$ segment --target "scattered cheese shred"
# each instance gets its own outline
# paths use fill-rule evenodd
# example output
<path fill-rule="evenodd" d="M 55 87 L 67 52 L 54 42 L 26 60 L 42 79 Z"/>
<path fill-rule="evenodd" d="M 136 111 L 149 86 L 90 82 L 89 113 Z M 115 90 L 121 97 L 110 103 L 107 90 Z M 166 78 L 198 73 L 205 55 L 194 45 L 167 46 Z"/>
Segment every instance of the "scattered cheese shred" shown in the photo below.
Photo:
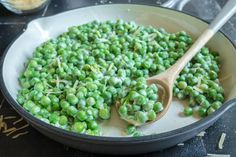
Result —
<path fill-rule="evenodd" d="M 16 118 L 16 116 L 7 116 L 3 118 L 5 119 L 3 120 L 14 119 Z"/>
<path fill-rule="evenodd" d="M 230 157 L 230 155 L 228 154 L 207 154 L 207 157 Z"/>
<path fill-rule="evenodd" d="M 14 122 L 13 121 L 13 125 L 15 125 L 23 120 L 22 116 L 21 118 Z"/>
<path fill-rule="evenodd" d="M 226 135 L 226 133 L 222 133 L 219 141 L 218 146 L 219 149 L 223 149 L 223 145 Z"/>
<path fill-rule="evenodd" d="M 27 131 L 23 132 L 13 136 L 12 139 L 18 138 L 18 137 L 29 133 L 30 132 Z"/>
<path fill-rule="evenodd" d="M 192 87 L 197 91 L 201 93 L 203 93 L 203 90 L 202 90 L 196 86 Z"/>
<path fill-rule="evenodd" d="M 202 137 L 204 136 L 206 132 L 204 131 L 200 132 L 197 136 Z"/>
<path fill-rule="evenodd" d="M 178 144 L 176 145 L 178 146 L 184 146 L 184 143 L 180 143 Z"/>

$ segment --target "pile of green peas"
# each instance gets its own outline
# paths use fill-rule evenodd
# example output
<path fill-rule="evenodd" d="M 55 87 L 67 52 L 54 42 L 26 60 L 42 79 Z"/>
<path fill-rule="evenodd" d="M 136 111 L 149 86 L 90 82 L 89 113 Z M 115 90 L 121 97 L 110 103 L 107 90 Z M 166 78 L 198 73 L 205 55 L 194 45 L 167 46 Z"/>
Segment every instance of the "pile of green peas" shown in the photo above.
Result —
<path fill-rule="evenodd" d="M 181 72 L 175 83 L 173 90 L 174 96 L 180 99 L 184 99 L 188 98 L 189 100 L 188 106 L 184 110 L 184 115 L 189 116 L 193 114 L 195 107 L 198 111 L 198 113 L 202 118 L 212 113 L 216 110 L 223 104 L 224 100 L 224 89 L 220 85 L 218 77 L 219 69 L 220 62 L 218 53 L 214 52 L 210 52 L 208 48 L 202 48 L 200 52 L 190 61 Z"/>
<path fill-rule="evenodd" d="M 146 83 L 146 79 L 144 77 L 140 77 L 142 78 L 139 78 L 130 86 L 128 94 L 123 98 L 121 98 L 118 112 L 121 118 L 127 120 L 134 121 L 138 125 L 143 124 L 148 121 L 153 121 L 155 120 L 158 113 L 159 112 L 163 110 L 163 106 L 161 102 L 158 101 L 158 89 L 156 85 L 152 84 L 148 86 Z"/>
<path fill-rule="evenodd" d="M 25 65 L 25 69 L 19 77 L 19 81 L 22 88 L 18 92 L 17 100 L 26 110 L 39 119 L 53 125 L 70 131 L 92 135 L 101 135 L 102 132 L 98 122 L 110 119 L 112 106 L 117 101 L 123 100 L 129 97 L 130 89 L 136 92 L 136 85 L 141 82 L 144 84 L 142 88 L 146 90 L 154 87 L 147 87 L 145 81 L 138 81 L 159 73 L 163 72 L 177 61 L 182 56 L 192 43 L 191 37 L 183 31 L 172 33 L 168 33 L 162 28 L 154 28 L 150 26 L 146 27 L 137 25 L 133 22 L 125 22 L 122 20 L 110 21 L 101 22 L 95 21 L 82 25 L 70 27 L 67 32 L 63 33 L 56 38 L 48 41 L 37 47 L 32 56 Z M 197 55 L 183 70 L 176 81 L 173 91 L 175 96 L 180 99 L 189 99 L 189 107 L 184 109 L 184 114 L 188 116 L 192 114 L 196 109 L 199 113 L 203 117 L 213 112 L 221 106 L 224 100 L 223 89 L 219 84 L 218 76 L 219 68 L 219 57 L 217 53 L 210 52 L 208 48 L 203 48 Z M 161 103 L 158 111 L 153 103 L 151 110 L 142 107 L 138 113 L 153 111 L 156 113 L 161 111 Z M 155 114 L 149 114 L 153 116 L 136 117 L 136 119 L 142 122 L 153 119 Z M 122 108 L 118 108 L 121 116 L 133 116 L 134 112 L 123 113 Z M 128 101 L 132 107 L 132 111 L 139 109 L 135 103 Z M 156 98 L 148 98 L 157 103 Z"/>

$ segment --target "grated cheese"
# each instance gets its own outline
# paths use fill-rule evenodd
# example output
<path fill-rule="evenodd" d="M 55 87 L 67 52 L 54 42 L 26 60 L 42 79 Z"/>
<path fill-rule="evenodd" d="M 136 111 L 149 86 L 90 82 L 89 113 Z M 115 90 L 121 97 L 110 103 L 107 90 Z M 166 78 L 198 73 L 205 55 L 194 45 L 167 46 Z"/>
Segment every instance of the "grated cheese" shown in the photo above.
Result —
<path fill-rule="evenodd" d="M 3 118 L 5 119 L 3 120 L 14 119 L 16 118 L 16 116 L 7 116 Z"/>
<path fill-rule="evenodd" d="M 206 132 L 204 131 L 200 132 L 197 136 L 202 137 L 204 136 Z"/>
<path fill-rule="evenodd" d="M 18 137 L 29 133 L 30 132 L 26 131 L 24 132 L 23 132 L 13 136 L 12 139 L 14 139 L 18 138 Z"/>
<path fill-rule="evenodd" d="M 230 154 L 207 154 L 207 157 L 230 157 Z"/>
<path fill-rule="evenodd" d="M 226 133 L 222 133 L 219 141 L 218 146 L 219 149 L 223 149 L 223 145 L 226 135 Z"/>
<path fill-rule="evenodd" d="M 184 143 L 180 143 L 178 144 L 176 145 L 178 146 L 184 146 Z"/>
<path fill-rule="evenodd" d="M 21 118 L 14 122 L 13 121 L 13 125 L 15 125 L 23 120 L 22 116 Z"/>

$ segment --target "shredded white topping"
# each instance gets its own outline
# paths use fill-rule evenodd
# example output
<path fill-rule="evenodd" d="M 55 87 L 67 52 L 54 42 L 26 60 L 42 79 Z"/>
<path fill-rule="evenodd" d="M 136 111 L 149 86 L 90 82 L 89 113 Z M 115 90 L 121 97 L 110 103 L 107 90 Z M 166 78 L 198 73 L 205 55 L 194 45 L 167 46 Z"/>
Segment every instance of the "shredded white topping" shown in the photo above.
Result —
<path fill-rule="evenodd" d="M 201 93 L 203 93 L 203 91 L 199 88 L 196 86 L 192 87 L 197 91 Z"/>
<path fill-rule="evenodd" d="M 230 157 L 230 154 L 207 154 L 207 157 Z"/>
<path fill-rule="evenodd" d="M 226 135 L 226 133 L 222 133 L 219 141 L 218 146 L 219 149 L 223 149 L 223 145 Z"/>
<path fill-rule="evenodd" d="M 178 146 L 184 146 L 184 143 L 180 143 L 178 144 L 176 145 Z"/>
<path fill-rule="evenodd" d="M 202 137 L 204 136 L 206 132 L 204 131 L 200 132 L 197 136 Z"/>

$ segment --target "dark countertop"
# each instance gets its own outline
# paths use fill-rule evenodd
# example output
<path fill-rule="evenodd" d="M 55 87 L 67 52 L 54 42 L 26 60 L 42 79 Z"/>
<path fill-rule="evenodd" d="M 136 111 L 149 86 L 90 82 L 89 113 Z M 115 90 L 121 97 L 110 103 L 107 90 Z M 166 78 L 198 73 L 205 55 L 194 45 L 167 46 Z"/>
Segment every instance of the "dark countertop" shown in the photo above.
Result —
<path fill-rule="evenodd" d="M 19 119 L 21 120 L 19 116 L 5 100 L 0 108 L 0 122 L 3 114 L 3 121 L 9 126 L 17 127 L 20 130 L 10 133 L 11 131 L 3 133 L 0 126 L 0 157 L 42 157 L 53 156 L 62 157 L 67 156 L 76 157 L 109 156 L 107 155 L 98 155 L 73 149 L 53 141 L 42 135 L 30 126 L 29 127 L 25 121 L 20 121 L 14 125 L 14 122 Z M 195 137 L 185 142 L 183 146 L 176 146 L 162 151 L 139 155 L 137 156 L 154 157 L 180 157 L 202 157 L 207 155 L 207 153 L 218 154 L 229 154 L 233 157 L 236 156 L 236 151 L 235 147 L 236 143 L 236 125 L 235 121 L 236 117 L 236 108 L 234 108 L 222 116 L 213 126 L 206 130 L 206 133 L 204 137 Z M 52 0 L 48 7 L 38 13 L 27 16 L 19 16 L 9 12 L 0 5 L 0 54 L 2 54 L 5 49 L 10 43 L 26 26 L 28 21 L 39 17 L 52 15 L 63 11 L 90 5 L 99 5 L 109 3 L 133 3 L 158 5 L 166 0 L 112 0 L 114 1 L 103 0 Z M 191 2 L 187 3 L 183 9 L 183 11 L 202 18 L 205 20 L 210 21 L 224 4 L 226 0 L 192 0 Z M 222 30 L 234 43 L 236 46 L 236 16 L 234 16 L 223 28 Z M 226 133 L 226 137 L 223 148 L 222 150 L 218 149 L 218 142 L 222 133 Z M 2 94 L 0 94 L 0 100 L 4 100 Z M 18 134 L 23 132 L 25 135 Z M 11 119 L 5 119 L 7 118 L 13 118 Z"/>

